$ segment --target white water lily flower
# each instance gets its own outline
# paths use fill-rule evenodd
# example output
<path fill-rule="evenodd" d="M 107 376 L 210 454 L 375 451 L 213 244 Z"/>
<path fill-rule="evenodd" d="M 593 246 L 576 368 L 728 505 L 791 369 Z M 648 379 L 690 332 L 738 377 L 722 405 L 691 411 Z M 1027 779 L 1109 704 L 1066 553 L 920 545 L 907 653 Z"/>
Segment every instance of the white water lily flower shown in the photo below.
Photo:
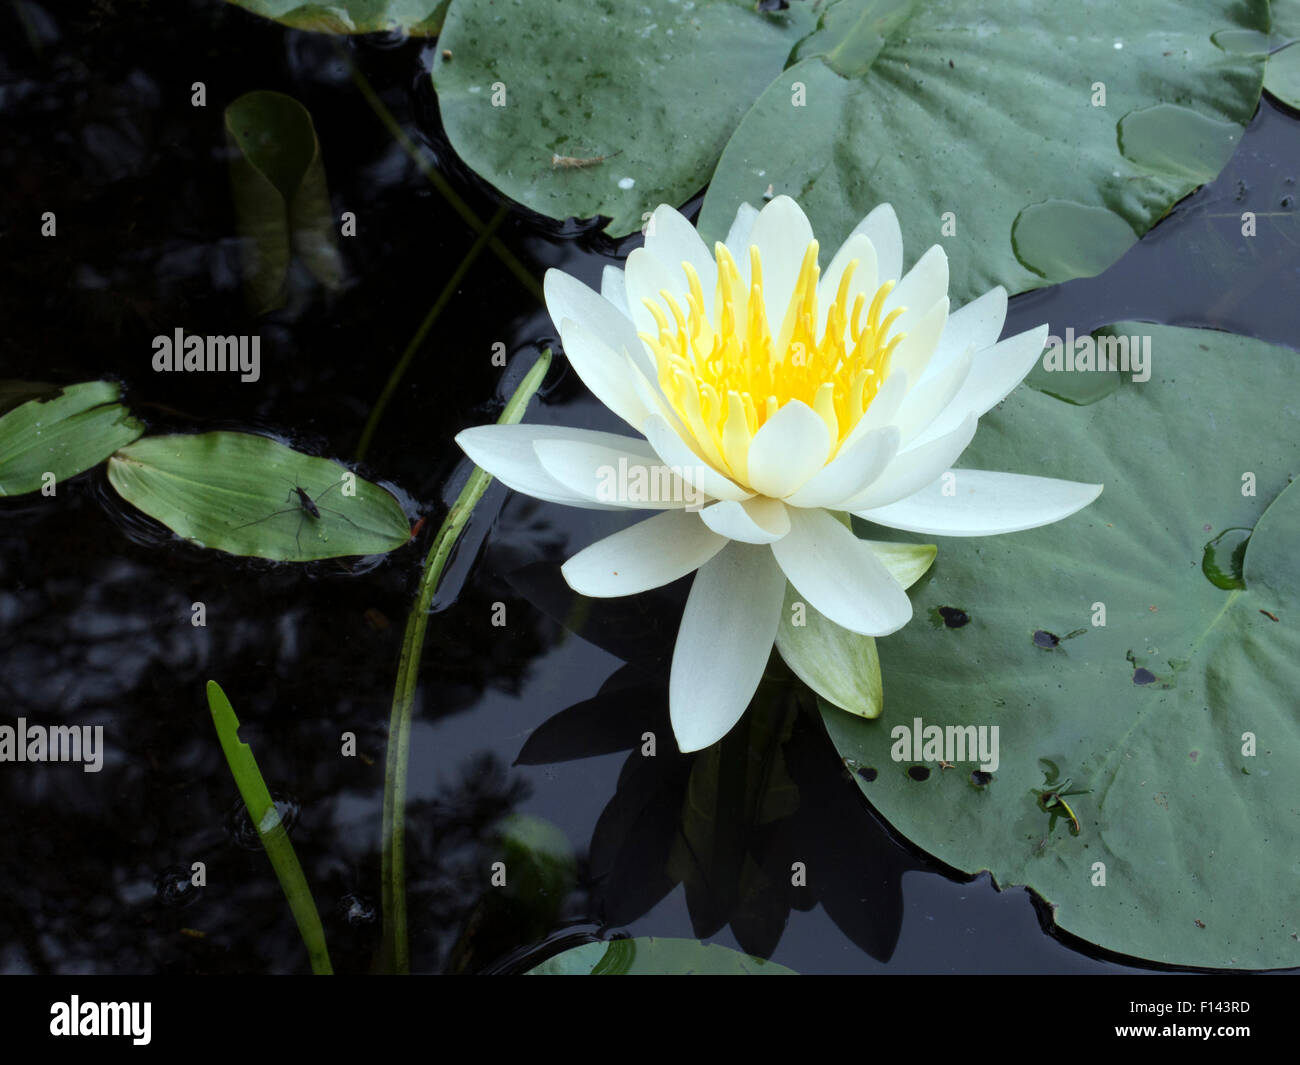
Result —
<path fill-rule="evenodd" d="M 625 271 L 606 267 L 600 295 L 557 269 L 545 277 L 545 298 L 570 362 L 591 391 L 639 436 L 528 424 L 471 428 L 455 438 L 469 457 L 508 486 L 537 498 L 582 507 L 657 510 L 655 515 L 584 549 L 562 567 L 571 588 L 590 597 L 622 596 L 664 585 L 696 570 L 670 668 L 670 717 L 682 751 L 702 749 L 724 736 L 744 712 L 759 682 L 777 634 L 787 581 L 820 614 L 855 634 L 892 634 L 911 618 L 911 602 L 880 554 L 846 527 L 846 513 L 909 532 L 970 537 L 1028 529 L 1060 520 L 1096 499 L 1102 486 L 1007 473 L 949 469 L 974 436 L 977 418 L 1003 399 L 1033 366 L 1045 344 L 1047 325 L 999 342 L 1008 300 L 1001 286 L 949 313 L 947 257 L 936 244 L 902 275 L 902 241 L 895 212 L 883 204 L 861 221 L 822 271 L 810 223 L 794 201 L 781 195 L 758 211 L 746 204 L 712 255 L 687 219 L 666 205 L 653 212 L 644 247 L 629 254 Z"/>

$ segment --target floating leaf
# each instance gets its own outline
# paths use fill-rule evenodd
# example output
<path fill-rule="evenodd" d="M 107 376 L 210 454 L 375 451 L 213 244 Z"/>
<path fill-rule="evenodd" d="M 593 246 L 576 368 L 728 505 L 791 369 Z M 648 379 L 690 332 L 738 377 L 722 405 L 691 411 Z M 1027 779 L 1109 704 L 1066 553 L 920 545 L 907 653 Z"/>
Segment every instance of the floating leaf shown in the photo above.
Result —
<path fill-rule="evenodd" d="M 319 145 L 310 113 L 295 99 L 275 91 L 253 91 L 238 98 L 224 111 L 228 138 L 235 150 L 230 163 L 231 182 L 239 233 L 243 246 L 245 286 L 254 309 L 260 314 L 283 305 L 291 253 L 297 253 L 313 276 L 328 287 L 338 286 L 342 275 L 333 217 Z"/>
<path fill-rule="evenodd" d="M 1104 493 L 1082 513 L 1046 528 L 982 539 L 945 538 L 931 579 L 912 595 L 918 616 L 957 605 L 968 620 L 959 627 L 913 624 L 878 644 L 888 692 L 882 717 L 869 722 L 823 705 L 823 718 L 840 755 L 880 771 L 860 788 L 899 832 L 949 865 L 969 873 L 989 869 L 1000 886 L 1027 884 L 1046 898 L 1060 927 L 1104 948 L 1169 964 L 1259 968 L 1300 965 L 1295 916 L 1300 906 L 1293 842 L 1300 797 L 1300 722 L 1294 709 L 1300 666 L 1300 488 L 1286 486 L 1300 468 L 1300 408 L 1293 402 L 1296 353 L 1254 340 L 1213 332 L 1123 322 L 1110 335 L 1150 335 L 1152 374 L 1086 406 L 1074 406 L 1021 387 L 985 419 L 962 465 L 1105 483 Z M 969 749 L 942 770 L 926 752 L 894 747 L 919 717 L 923 726 L 999 728 L 998 765 L 982 773 Z M 1225 590 L 1201 569 L 1207 540 L 1228 528 L 1253 529 L 1244 557 L 1244 589 Z M 1058 777 L 1072 781 L 1067 803 L 1080 822 L 1077 836 L 1064 810 L 1042 797 Z M 927 762 L 928 774 L 906 772 L 914 760 Z"/>
<path fill-rule="evenodd" d="M 302 561 L 345 556 L 380 554 L 407 544 L 411 530 L 400 505 L 390 493 L 334 462 L 300 453 L 266 437 L 231 432 L 148 437 L 118 451 L 108 462 L 109 482 L 124 499 L 198 546 L 280 561 Z"/>
<path fill-rule="evenodd" d="M 798 2 L 783 12 L 759 13 L 753 0 L 699 0 L 695 5 L 665 0 L 530 3 L 510 7 L 508 18 L 493 0 L 459 0 L 449 11 L 439 47 L 433 75 L 444 125 L 454 149 L 469 166 L 508 196 L 551 218 L 611 216 L 608 232 L 622 236 L 643 226 L 643 214 L 663 202 L 682 204 L 705 185 L 730 134 L 757 96 L 780 71 L 794 44 L 813 27 L 812 5 Z"/>
<path fill-rule="evenodd" d="M 7 380 L 0 389 L 0 409 L 10 408 L 0 419 L 0 496 L 17 495 L 41 490 L 45 473 L 53 474 L 56 484 L 94 466 L 144 433 L 144 426 L 120 404 L 120 386 L 109 381 L 91 382 L 62 388 Z"/>
<path fill-rule="evenodd" d="M 1180 198 L 1218 172 L 1256 107 L 1263 71 L 1260 57 L 1226 54 L 1210 41 L 1214 30 L 1265 28 L 1268 5 L 1224 0 L 1118 0 L 1045 8 L 1035 0 L 935 0 L 929 3 L 840 0 L 826 8 L 819 31 L 798 47 L 796 61 L 756 101 L 725 148 L 699 222 L 707 239 L 722 239 L 740 201 L 758 202 L 769 185 L 800 200 L 821 239 L 832 247 L 878 202 L 891 202 L 899 214 L 906 245 L 916 253 L 947 236 L 954 256 L 951 292 L 962 303 L 998 283 L 1015 292 L 1098 272 L 1115 259 Z M 1017 245 L 1053 250 L 1051 256 L 1016 257 L 1011 238 L 1014 226 Z M 1120 143 L 1121 126 L 1143 112 L 1136 131 Z"/>
<path fill-rule="evenodd" d="M 704 944 L 695 940 L 647 937 L 592 943 L 572 948 L 550 958 L 529 971 L 528 975 L 797 975 L 794 971 L 775 963 L 740 953 L 718 945 Z"/>
<path fill-rule="evenodd" d="M 362 34 L 397 30 L 414 35 L 436 35 L 441 27 L 450 0 L 337 0 L 333 2 L 305 3 L 301 0 L 228 0 L 237 6 L 295 29 L 342 35 Z"/>

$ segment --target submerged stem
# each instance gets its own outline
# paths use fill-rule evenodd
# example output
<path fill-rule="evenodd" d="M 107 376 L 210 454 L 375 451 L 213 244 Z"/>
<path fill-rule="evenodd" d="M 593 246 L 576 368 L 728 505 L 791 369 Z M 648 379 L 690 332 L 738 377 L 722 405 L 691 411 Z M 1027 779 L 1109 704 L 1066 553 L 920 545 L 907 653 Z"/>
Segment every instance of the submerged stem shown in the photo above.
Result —
<path fill-rule="evenodd" d="M 430 605 L 449 555 L 470 516 L 493 477 L 475 465 L 427 553 L 416 599 L 408 618 L 400 656 L 390 720 L 383 810 L 382 903 L 384 919 L 384 949 L 391 972 L 403 974 L 410 972 L 406 909 L 404 837 L 411 720 Z M 515 424 L 521 421 L 528 402 L 536 392 L 550 364 L 551 350 L 546 348 L 518 386 L 498 420 L 498 424 Z"/>
<path fill-rule="evenodd" d="M 372 408 L 358 445 L 355 458 L 359 462 L 365 457 L 381 419 L 392 396 L 428 333 L 462 283 L 467 273 L 508 213 L 508 209 L 503 205 L 497 211 L 486 227 L 479 235 L 446 284 L 404 351 Z"/>

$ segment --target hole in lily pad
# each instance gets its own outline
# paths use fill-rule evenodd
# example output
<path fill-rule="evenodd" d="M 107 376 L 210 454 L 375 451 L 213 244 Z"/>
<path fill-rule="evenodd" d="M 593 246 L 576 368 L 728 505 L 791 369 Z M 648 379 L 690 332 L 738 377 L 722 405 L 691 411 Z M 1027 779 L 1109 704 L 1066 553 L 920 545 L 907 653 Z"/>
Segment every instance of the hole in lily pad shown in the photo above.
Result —
<path fill-rule="evenodd" d="M 1207 579 L 1217 587 L 1228 590 L 1245 588 L 1243 573 L 1244 556 L 1252 532 L 1250 528 L 1235 527 L 1226 529 L 1207 543 L 1203 550 L 1202 569 Z"/>
<path fill-rule="evenodd" d="M 871 782 L 877 779 L 878 771 L 872 767 L 863 767 L 858 770 L 858 775 L 867 782 Z"/>
<path fill-rule="evenodd" d="M 977 787 L 985 787 L 992 781 L 992 774 L 988 772 L 980 770 L 974 770 L 970 775 L 971 782 Z"/>
<path fill-rule="evenodd" d="M 946 627 L 954 629 L 963 627 L 971 621 L 970 615 L 960 608 L 948 606 L 940 606 L 933 611 L 937 616 L 939 621 Z"/>
<path fill-rule="evenodd" d="M 1032 639 L 1035 646 L 1046 649 L 1052 649 L 1057 647 L 1060 642 L 1060 638 L 1054 634 L 1045 630 L 1040 629 L 1034 631 Z"/>
<path fill-rule="evenodd" d="M 1139 667 L 1134 671 L 1133 678 L 1133 683 L 1137 685 L 1147 685 L 1156 681 L 1156 675 L 1149 670 L 1143 667 Z"/>
<path fill-rule="evenodd" d="M 920 782 L 928 779 L 931 773 L 930 769 L 924 766 L 915 765 L 908 768 L 907 774 L 912 780 Z"/>

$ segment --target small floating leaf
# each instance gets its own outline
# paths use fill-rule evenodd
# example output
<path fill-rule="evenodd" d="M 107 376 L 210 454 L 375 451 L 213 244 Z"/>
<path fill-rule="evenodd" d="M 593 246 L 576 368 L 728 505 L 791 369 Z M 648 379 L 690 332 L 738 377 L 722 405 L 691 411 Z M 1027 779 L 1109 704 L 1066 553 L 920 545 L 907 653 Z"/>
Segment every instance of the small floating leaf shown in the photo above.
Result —
<path fill-rule="evenodd" d="M 256 14 L 295 29 L 331 34 L 346 35 L 399 31 L 419 36 L 432 36 L 440 30 L 450 0 L 327 0 L 318 4 L 301 0 L 228 0 L 236 5 Z"/>
<path fill-rule="evenodd" d="M 1243 571 L 1245 554 L 1252 532 L 1250 528 L 1231 528 L 1225 530 L 1206 544 L 1202 559 L 1202 572 L 1217 587 L 1227 590 L 1244 588 Z"/>
<path fill-rule="evenodd" d="M 410 541 L 410 527 L 398 501 L 387 491 L 359 477 L 337 463 L 301 453 L 266 437 L 230 432 L 148 437 L 113 454 L 107 467 L 110 484 L 128 502 L 195 544 L 237 555 L 284 561 L 299 561 L 390 552 Z M 309 508 L 298 489 L 312 502 Z"/>
<path fill-rule="evenodd" d="M 798 975 L 789 968 L 717 945 L 705 944 L 695 940 L 647 937 L 591 943 L 572 948 L 544 961 L 529 971 L 527 975 Z"/>
<path fill-rule="evenodd" d="M 259 314 L 283 305 L 285 282 L 292 253 L 296 252 L 313 275 L 329 288 L 339 285 L 342 273 L 325 173 L 315 129 L 307 109 L 291 97 L 278 92 L 256 91 L 241 96 L 226 108 L 225 121 L 228 138 L 235 150 L 231 160 L 230 173 L 239 233 L 243 244 L 245 283 L 251 304 Z"/>
<path fill-rule="evenodd" d="M 5 382 L 0 390 L 0 400 L 19 401 L 0 418 L 0 497 L 40 491 L 47 473 L 53 474 L 57 484 L 94 466 L 144 433 L 144 426 L 119 403 L 120 389 L 116 383 L 99 381 L 59 388 L 18 382 Z"/>

